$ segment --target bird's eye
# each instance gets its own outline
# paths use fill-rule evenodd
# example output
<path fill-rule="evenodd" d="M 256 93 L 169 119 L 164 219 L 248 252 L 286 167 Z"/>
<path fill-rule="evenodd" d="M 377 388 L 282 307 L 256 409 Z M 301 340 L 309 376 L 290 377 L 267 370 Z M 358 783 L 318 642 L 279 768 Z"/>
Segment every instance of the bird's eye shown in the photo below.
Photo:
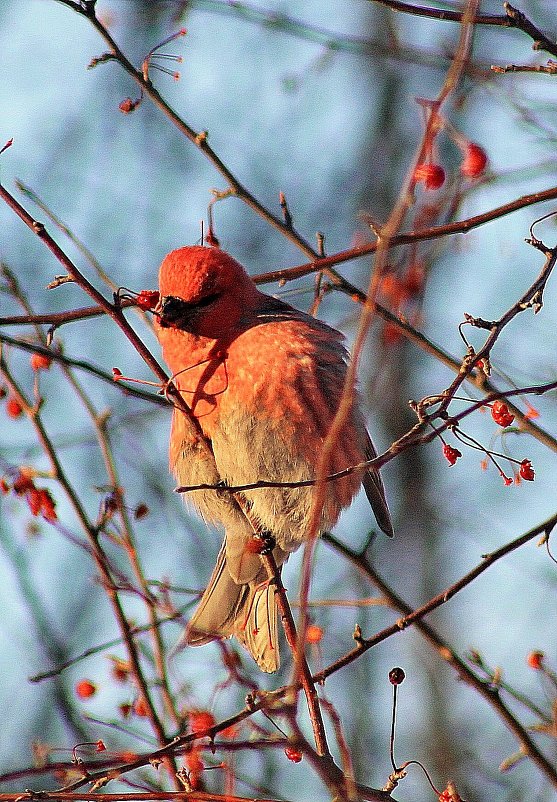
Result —
<path fill-rule="evenodd" d="M 207 307 L 215 301 L 220 297 L 220 293 L 212 293 L 199 300 L 195 302 L 192 302 L 188 305 L 190 309 L 199 309 Z"/>
<path fill-rule="evenodd" d="M 166 296 L 161 299 L 162 303 L 159 323 L 163 327 L 168 327 L 188 329 L 199 311 L 209 306 L 219 297 L 219 293 L 213 293 L 202 298 L 194 302 L 188 302 L 176 296 Z"/>

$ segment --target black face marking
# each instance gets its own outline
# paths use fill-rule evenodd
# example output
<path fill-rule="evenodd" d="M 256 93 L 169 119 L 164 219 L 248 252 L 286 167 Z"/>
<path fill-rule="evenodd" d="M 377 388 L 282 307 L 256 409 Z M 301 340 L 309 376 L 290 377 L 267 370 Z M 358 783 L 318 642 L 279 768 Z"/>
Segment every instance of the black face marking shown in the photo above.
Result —
<path fill-rule="evenodd" d="M 214 293 L 206 296 L 195 302 L 187 302 L 178 297 L 172 296 L 165 296 L 162 300 L 162 305 L 159 322 L 162 327 L 166 328 L 170 327 L 187 330 L 190 329 L 198 313 L 209 306 L 220 297 L 220 293 Z"/>

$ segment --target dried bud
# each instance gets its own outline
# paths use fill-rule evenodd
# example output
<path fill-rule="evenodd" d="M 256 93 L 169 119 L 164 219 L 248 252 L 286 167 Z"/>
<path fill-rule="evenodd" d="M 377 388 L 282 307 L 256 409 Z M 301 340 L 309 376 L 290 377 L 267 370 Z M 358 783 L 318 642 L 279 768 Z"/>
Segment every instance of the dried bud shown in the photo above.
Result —
<path fill-rule="evenodd" d="M 137 520 L 141 520 L 147 516 L 150 512 L 149 508 L 146 503 L 142 502 L 135 507 L 134 513 L 134 518 Z"/>
<path fill-rule="evenodd" d="M 129 96 L 119 103 L 119 108 L 122 113 L 127 114 L 132 112 L 139 106 L 141 102 L 141 98 L 134 101 Z"/>

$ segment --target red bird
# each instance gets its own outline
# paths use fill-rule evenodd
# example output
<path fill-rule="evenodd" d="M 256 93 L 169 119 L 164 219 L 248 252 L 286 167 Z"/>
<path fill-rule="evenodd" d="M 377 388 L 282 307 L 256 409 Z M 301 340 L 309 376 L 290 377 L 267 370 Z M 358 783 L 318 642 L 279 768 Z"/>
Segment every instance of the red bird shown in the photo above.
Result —
<path fill-rule="evenodd" d="M 261 480 L 295 482 L 314 478 L 320 451 L 337 410 L 345 379 L 347 355 L 340 332 L 274 298 L 259 291 L 242 266 L 225 252 L 215 247 L 187 246 L 169 253 L 162 262 L 159 275 L 160 297 L 154 326 L 173 379 L 207 438 L 213 456 L 202 453 L 191 434 L 184 413 L 174 410 L 170 440 L 170 466 L 180 485 L 214 484 L 243 485 Z M 253 542 L 254 528 L 267 533 L 277 542 L 273 552 L 278 566 L 306 539 L 311 518 L 314 488 L 266 488 L 243 492 L 240 507 L 231 495 L 209 489 L 188 494 L 205 520 L 223 525 L 225 536 L 213 574 L 187 630 L 186 639 L 191 646 L 234 635 L 248 649 L 263 671 L 274 672 L 279 665 L 276 600 L 260 559 L 246 544 Z M 332 527 L 363 484 L 382 531 L 392 536 L 392 525 L 379 472 L 362 470 L 327 484 L 319 531 Z M 359 409 L 354 405 L 335 445 L 327 470 L 333 473 L 373 458 L 376 454 Z"/>

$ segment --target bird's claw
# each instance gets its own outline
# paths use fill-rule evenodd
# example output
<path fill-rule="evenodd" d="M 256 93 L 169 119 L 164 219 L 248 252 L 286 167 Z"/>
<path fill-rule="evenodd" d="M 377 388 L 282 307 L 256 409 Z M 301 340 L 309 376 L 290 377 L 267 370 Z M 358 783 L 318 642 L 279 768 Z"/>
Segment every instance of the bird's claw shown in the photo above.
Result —
<path fill-rule="evenodd" d="M 271 533 L 267 531 L 262 532 L 258 533 L 258 537 L 262 540 L 263 544 L 263 548 L 261 549 L 260 554 L 265 555 L 271 554 L 276 545 L 276 540 Z"/>

